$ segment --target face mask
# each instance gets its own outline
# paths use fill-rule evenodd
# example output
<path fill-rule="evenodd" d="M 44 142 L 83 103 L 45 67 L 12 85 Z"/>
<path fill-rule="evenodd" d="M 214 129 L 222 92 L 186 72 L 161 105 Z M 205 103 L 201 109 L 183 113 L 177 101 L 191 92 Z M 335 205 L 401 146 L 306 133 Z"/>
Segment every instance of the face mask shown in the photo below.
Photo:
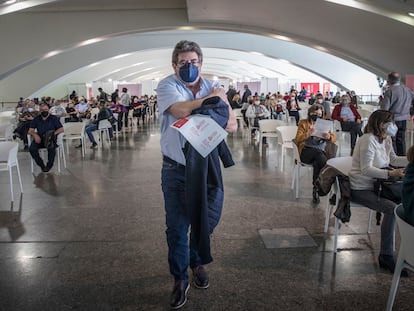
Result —
<path fill-rule="evenodd" d="M 47 111 L 43 111 L 40 113 L 42 117 L 46 118 L 49 114 L 49 112 Z"/>
<path fill-rule="evenodd" d="M 134 101 L 134 103 L 138 103 L 138 99 L 135 98 Z"/>
<path fill-rule="evenodd" d="M 398 127 L 393 123 L 389 124 L 386 130 L 386 134 L 390 136 L 395 136 L 398 130 Z"/>
<path fill-rule="evenodd" d="M 323 103 L 323 99 L 318 99 L 318 103 L 321 104 Z"/>
<path fill-rule="evenodd" d="M 28 108 L 28 109 L 29 112 L 33 112 L 35 110 L 32 108 Z"/>
<path fill-rule="evenodd" d="M 312 121 L 316 122 L 316 120 L 320 117 L 317 115 L 312 115 L 310 116 Z"/>
<path fill-rule="evenodd" d="M 191 63 L 186 63 L 186 64 L 181 67 L 180 66 L 179 73 L 180 77 L 184 82 L 189 83 L 190 83 L 194 82 L 197 78 L 199 74 L 198 67 Z"/>
<path fill-rule="evenodd" d="M 344 101 L 341 101 L 341 103 L 343 106 L 347 106 L 351 103 L 350 102 L 346 100 L 342 100 Z"/>
<path fill-rule="evenodd" d="M 256 105 L 260 105 L 260 101 L 255 101 L 254 104 Z"/>

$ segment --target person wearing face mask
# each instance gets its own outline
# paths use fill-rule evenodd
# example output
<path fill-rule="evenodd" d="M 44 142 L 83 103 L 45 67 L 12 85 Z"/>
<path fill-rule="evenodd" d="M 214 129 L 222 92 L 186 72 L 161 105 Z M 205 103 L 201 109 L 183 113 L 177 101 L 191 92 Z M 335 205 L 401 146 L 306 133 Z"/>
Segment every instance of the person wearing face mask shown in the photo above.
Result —
<path fill-rule="evenodd" d="M 296 126 L 297 125 L 298 125 L 300 117 L 299 112 L 300 109 L 299 104 L 296 98 L 296 94 L 292 92 L 286 103 L 286 107 L 288 111 L 289 116 L 294 117 L 295 117 Z"/>
<path fill-rule="evenodd" d="M 391 72 L 388 76 L 387 83 L 389 86 L 380 105 L 380 109 L 387 110 L 393 113 L 395 122 L 398 128 L 397 134 L 393 139 L 394 152 L 401 156 L 406 154 L 406 145 L 405 136 L 407 125 L 407 121 L 410 116 L 410 108 L 414 99 L 414 92 L 400 82 L 400 74 L 396 72 Z"/>
<path fill-rule="evenodd" d="M 316 103 L 322 105 L 324 109 L 324 114 L 323 118 L 326 119 L 331 119 L 331 113 L 330 106 L 329 102 L 325 100 L 323 95 L 320 93 L 319 92 L 316 96 L 315 104 Z"/>
<path fill-rule="evenodd" d="M 361 117 L 354 105 L 350 105 L 350 97 L 347 95 L 343 95 L 340 100 L 340 104 L 335 105 L 334 109 L 332 113 L 332 119 L 335 120 L 340 121 L 342 131 L 346 132 L 350 132 L 351 140 L 351 154 L 352 156 L 356 141 L 358 136 L 362 136 L 361 125 Z"/>
<path fill-rule="evenodd" d="M 323 133 L 321 137 L 314 136 L 315 130 L 315 123 L 317 119 L 323 117 L 323 107 L 318 104 L 314 104 L 308 108 L 308 115 L 307 119 L 300 120 L 298 126 L 297 133 L 295 138 L 301 161 L 308 164 L 312 164 L 313 168 L 313 203 L 319 203 L 320 201 L 317 187 L 315 182 L 318 177 L 321 170 L 325 165 L 327 160 L 327 156 L 325 151 L 326 145 L 328 141 L 334 143 L 336 142 L 336 136 L 331 132 Z"/>
<path fill-rule="evenodd" d="M 49 107 L 46 103 L 41 103 L 39 107 L 40 115 L 34 118 L 30 125 L 29 129 L 28 134 L 32 136 L 33 140 L 29 147 L 29 151 L 32 157 L 43 172 L 48 172 L 53 166 L 56 151 L 55 146 L 51 147 L 47 149 L 48 153 L 48 161 L 46 165 L 44 163 L 42 159 L 39 154 L 39 148 L 45 148 L 44 143 L 44 135 L 50 131 L 54 131 L 55 138 L 59 134 L 65 132 L 59 118 L 49 113 Z"/>
<path fill-rule="evenodd" d="M 261 105 L 261 100 L 260 102 L 259 96 L 255 96 L 253 101 L 253 105 L 249 106 L 246 112 L 246 117 L 251 120 L 253 121 L 253 127 L 251 131 L 252 138 L 253 137 L 255 137 L 257 129 L 258 127 L 259 129 L 259 120 L 263 119 L 267 119 L 270 117 L 270 113 L 268 109 L 263 105 Z M 265 136 L 263 139 L 263 144 L 267 144 Z"/>
<path fill-rule="evenodd" d="M 406 166 L 408 162 L 406 157 L 396 155 L 393 148 L 391 136 L 395 135 L 397 129 L 394 123 L 392 113 L 384 110 L 377 110 L 370 115 L 368 122 L 364 130 L 364 135 L 359 138 L 355 146 L 352 162 L 352 167 L 349 174 L 351 189 L 351 201 L 361 204 L 375 211 L 383 213 L 383 217 L 381 225 L 381 243 L 379 257 L 379 264 L 381 268 L 394 272 L 395 267 L 394 246 L 394 237 L 395 221 L 394 210 L 397 204 L 390 200 L 380 197 L 374 190 L 374 181 L 379 178 L 382 179 L 388 179 L 388 177 L 404 177 L 404 168 L 398 168 L 392 169 L 391 166 L 396 167 L 401 167 Z"/>
<path fill-rule="evenodd" d="M 208 186 L 204 178 L 199 178 L 198 183 L 187 183 L 187 179 L 193 179 L 186 173 L 195 173 L 199 177 L 215 172 L 201 172 L 194 166 L 193 161 L 200 163 L 201 159 L 192 152 L 193 158 L 187 164 L 186 156 L 191 148 L 181 133 L 170 126 L 176 121 L 190 116 L 196 110 L 200 110 L 206 101 L 214 101 L 214 105 L 222 107 L 222 113 L 226 112 L 222 119 L 226 123 L 225 130 L 234 133 L 237 129 L 237 122 L 227 98 L 225 91 L 218 81 L 208 80 L 201 76 L 201 72 L 203 61 L 203 54 L 199 45 L 194 42 L 184 40 L 177 43 L 172 54 L 172 67 L 175 73 L 160 81 L 157 87 L 157 100 L 161 129 L 161 137 L 160 142 L 163 158 L 161 174 L 162 188 L 164 196 L 164 205 L 166 217 L 166 232 L 168 248 L 168 260 L 170 272 L 174 279 L 174 284 L 170 299 L 170 307 L 175 310 L 180 308 L 187 302 L 187 293 L 190 287 L 188 271 L 189 266 L 192 271 L 192 279 L 194 287 L 204 289 L 209 288 L 209 278 L 205 266 L 212 261 L 211 256 L 203 256 L 200 247 L 200 240 L 195 237 L 197 231 L 193 231 L 195 227 L 191 223 L 194 213 L 198 213 L 201 225 L 205 225 L 205 215 L 189 202 L 188 197 L 192 195 L 186 190 L 193 189 L 198 193 L 200 188 Z M 211 222 L 208 229 L 211 235 L 220 218 L 221 206 L 217 206 L 216 202 L 222 202 L 219 195 L 223 193 L 222 187 L 216 193 L 212 193 L 208 208 Z M 210 156 L 217 153 L 213 150 L 208 156 L 210 169 L 220 171 L 220 164 L 218 158 Z M 219 185 L 221 178 L 221 174 L 209 187 Z M 201 169 L 205 167 L 203 162 Z"/>

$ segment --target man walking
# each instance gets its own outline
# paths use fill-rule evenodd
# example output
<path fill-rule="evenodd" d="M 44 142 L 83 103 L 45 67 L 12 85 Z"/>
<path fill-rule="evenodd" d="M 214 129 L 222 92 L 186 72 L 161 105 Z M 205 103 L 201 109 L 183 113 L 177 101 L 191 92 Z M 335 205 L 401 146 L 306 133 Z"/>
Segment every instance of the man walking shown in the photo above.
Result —
<path fill-rule="evenodd" d="M 400 74 L 396 72 L 390 72 L 387 80 L 389 87 L 385 94 L 380 106 L 382 110 L 386 110 L 393 113 L 395 123 L 398 129 L 396 136 L 392 137 L 394 150 L 397 155 L 402 156 L 406 154 L 405 131 L 406 133 L 407 120 L 410 115 L 410 109 L 414 96 L 414 92 L 400 82 Z"/>

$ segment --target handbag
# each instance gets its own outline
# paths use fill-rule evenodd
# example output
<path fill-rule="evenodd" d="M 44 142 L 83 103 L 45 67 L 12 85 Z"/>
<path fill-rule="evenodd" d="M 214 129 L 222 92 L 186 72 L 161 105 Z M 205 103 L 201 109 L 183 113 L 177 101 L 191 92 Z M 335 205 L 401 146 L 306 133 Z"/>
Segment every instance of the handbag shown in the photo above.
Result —
<path fill-rule="evenodd" d="M 392 201 L 397 204 L 400 204 L 402 200 L 402 188 L 403 182 L 402 178 L 393 178 L 391 177 L 387 179 L 377 179 L 374 183 L 374 191 L 377 193 L 378 197 L 378 201 L 381 197 Z"/>

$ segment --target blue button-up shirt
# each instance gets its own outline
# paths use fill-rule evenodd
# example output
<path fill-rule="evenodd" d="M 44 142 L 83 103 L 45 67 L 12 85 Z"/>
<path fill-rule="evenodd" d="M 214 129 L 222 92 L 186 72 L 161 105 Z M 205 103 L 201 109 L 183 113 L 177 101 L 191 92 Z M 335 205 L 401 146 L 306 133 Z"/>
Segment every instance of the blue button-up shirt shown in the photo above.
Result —
<path fill-rule="evenodd" d="M 212 92 L 213 87 L 217 88 L 221 87 L 219 82 L 200 78 L 200 89 L 195 97 L 191 90 L 174 74 L 173 74 L 160 81 L 157 87 L 157 102 L 160 116 L 161 132 L 161 137 L 160 141 L 162 154 L 172 159 L 181 164 L 185 165 L 185 157 L 182 149 L 186 141 L 184 137 L 175 129 L 170 126 L 178 119 L 168 112 L 169 107 L 178 102 L 190 101 L 204 97 L 208 95 Z"/>

